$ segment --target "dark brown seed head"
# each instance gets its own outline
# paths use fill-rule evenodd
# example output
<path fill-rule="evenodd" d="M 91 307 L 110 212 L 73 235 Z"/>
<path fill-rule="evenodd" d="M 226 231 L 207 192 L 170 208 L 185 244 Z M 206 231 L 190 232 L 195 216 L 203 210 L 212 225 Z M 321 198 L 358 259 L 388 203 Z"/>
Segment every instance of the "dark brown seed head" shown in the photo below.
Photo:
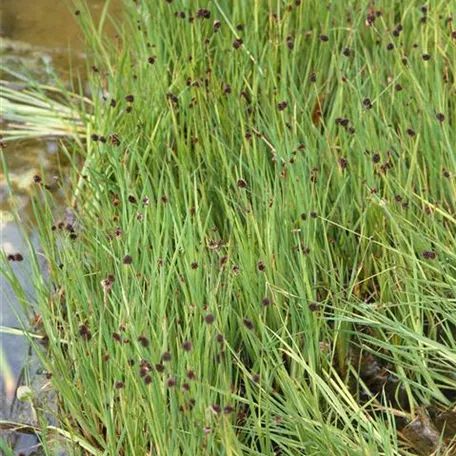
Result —
<path fill-rule="evenodd" d="M 402 84 L 397 83 L 395 86 L 395 90 L 398 91 L 402 91 L 403 89 L 401 85 Z"/>
<path fill-rule="evenodd" d="M 111 133 L 109 136 L 110 140 L 112 145 L 117 146 L 121 145 L 120 144 L 120 140 L 118 134 L 114 133 Z"/>
<path fill-rule="evenodd" d="M 97 141 L 99 140 L 99 135 L 98 135 L 94 133 L 94 134 L 91 135 L 91 139 L 96 142 Z"/>
<path fill-rule="evenodd" d="M 157 364 L 155 364 L 155 368 L 158 373 L 163 373 L 165 369 L 165 366 L 163 364 L 159 363 Z"/>
<path fill-rule="evenodd" d="M 368 14 L 366 18 L 365 23 L 368 26 L 372 26 L 375 21 L 376 17 L 374 14 Z"/>
<path fill-rule="evenodd" d="M 261 302 L 262 302 L 262 305 L 265 306 L 265 307 L 270 305 L 271 303 L 270 299 L 268 297 L 264 297 Z"/>
<path fill-rule="evenodd" d="M 80 336 L 87 340 L 90 340 L 91 338 L 91 332 L 87 325 L 83 324 L 82 323 L 79 327 L 79 332 Z"/>
<path fill-rule="evenodd" d="M 156 56 L 151 56 L 149 57 L 148 58 L 148 63 L 150 64 L 154 64 L 156 60 Z"/>
<path fill-rule="evenodd" d="M 37 184 L 41 183 L 42 181 L 42 179 L 40 175 L 34 175 L 33 178 L 33 182 Z"/>
<path fill-rule="evenodd" d="M 120 389 L 124 387 L 124 382 L 122 381 L 116 381 L 114 386 L 116 390 L 117 389 Z"/>
<path fill-rule="evenodd" d="M 106 361 L 108 361 L 110 359 L 110 355 L 109 353 L 105 353 L 103 356 L 103 360 Z"/>
<path fill-rule="evenodd" d="M 312 302 L 308 304 L 308 307 L 311 312 L 314 312 L 318 310 L 318 304 L 314 302 Z"/>
<path fill-rule="evenodd" d="M 229 414 L 233 412 L 234 410 L 235 409 L 231 406 L 228 405 L 224 407 L 224 412 L 225 414 Z"/>
<path fill-rule="evenodd" d="M 317 79 L 316 73 L 315 72 L 311 72 L 309 76 L 309 80 L 311 83 L 315 83 Z"/>
<path fill-rule="evenodd" d="M 429 61 L 431 57 L 431 55 L 426 53 L 422 55 L 422 59 L 425 61 Z"/>
<path fill-rule="evenodd" d="M 124 265 L 128 265 L 132 264 L 133 260 L 132 256 L 130 255 L 126 255 L 124 256 L 122 261 Z"/>
<path fill-rule="evenodd" d="M 209 314 L 205 316 L 204 319 L 207 324 L 213 324 L 213 323 L 215 319 L 215 318 L 213 314 Z"/>
<path fill-rule="evenodd" d="M 445 119 L 445 117 L 443 113 L 438 113 L 437 112 L 436 117 L 439 122 L 443 122 Z"/>
<path fill-rule="evenodd" d="M 14 261 L 18 262 L 22 262 L 23 260 L 24 259 L 22 254 L 20 253 L 15 253 L 14 256 Z"/>
<path fill-rule="evenodd" d="M 128 201 L 133 204 L 136 204 L 137 203 L 137 199 L 132 195 L 129 195 L 128 197 Z"/>
<path fill-rule="evenodd" d="M 237 184 L 238 187 L 242 188 L 246 188 L 247 186 L 247 182 L 243 179 L 238 179 Z"/>
<path fill-rule="evenodd" d="M 167 386 L 170 388 L 174 387 L 176 385 L 176 381 L 173 377 L 169 377 L 171 378 L 168 378 L 167 382 Z"/>
<path fill-rule="evenodd" d="M 324 42 L 328 42 L 329 41 L 329 37 L 328 36 L 324 34 L 320 34 L 319 39 L 320 37 L 320 41 Z"/>
<path fill-rule="evenodd" d="M 246 91 L 241 91 L 241 95 L 240 93 L 241 98 L 244 98 L 249 105 L 251 102 L 251 98 L 248 92 Z"/>
<path fill-rule="evenodd" d="M 151 370 L 152 370 L 152 365 L 145 359 L 141 359 L 139 365 L 140 363 L 140 368 L 147 370 L 147 372 Z"/>
<path fill-rule="evenodd" d="M 114 108 L 115 106 L 116 108 L 117 103 L 118 102 L 114 99 L 111 99 L 110 104 L 110 106 Z"/>
<path fill-rule="evenodd" d="M 121 340 L 121 337 L 119 333 L 115 332 L 112 335 L 113 339 L 118 342 L 122 341 Z"/>
<path fill-rule="evenodd" d="M 340 158 L 339 160 L 339 164 L 342 169 L 346 169 L 348 166 L 348 160 L 345 158 Z"/>
<path fill-rule="evenodd" d="M 146 375 L 144 378 L 144 381 L 146 385 L 149 385 L 152 381 L 152 377 L 150 375 Z"/>
<path fill-rule="evenodd" d="M 194 371 L 192 370 L 188 370 L 186 374 L 188 379 L 190 380 L 194 380 L 196 379 L 196 375 Z"/>
<path fill-rule="evenodd" d="M 197 262 L 192 262 L 191 265 L 191 269 L 196 270 L 194 269 L 198 269 L 198 265 L 199 266 Z"/>
<path fill-rule="evenodd" d="M 375 153 L 374 155 L 373 153 L 372 159 L 373 163 L 377 164 L 378 163 L 380 162 L 381 158 L 380 154 L 379 153 Z"/>
<path fill-rule="evenodd" d="M 149 339 L 146 337 L 142 335 L 138 337 L 138 341 L 142 346 L 147 347 L 149 346 Z"/>
<path fill-rule="evenodd" d="M 424 250 L 422 254 L 423 256 L 423 258 L 432 260 L 436 259 L 437 255 L 435 252 L 431 251 Z"/>
<path fill-rule="evenodd" d="M 218 31 L 221 27 L 221 21 L 219 20 L 215 20 L 213 24 L 213 29 L 214 33 Z"/>
<path fill-rule="evenodd" d="M 281 102 L 277 105 L 277 109 L 280 111 L 283 111 L 288 105 L 287 101 L 283 101 Z"/>
<path fill-rule="evenodd" d="M 185 351 L 189 352 L 191 351 L 193 347 L 192 346 L 192 342 L 188 340 L 183 342 L 182 347 Z"/>
<path fill-rule="evenodd" d="M 256 374 L 252 375 L 252 381 L 255 383 L 259 383 L 260 379 L 260 375 Z"/>
<path fill-rule="evenodd" d="M 217 404 L 213 404 L 211 407 L 214 413 L 218 414 L 221 413 L 221 406 Z"/>
<path fill-rule="evenodd" d="M 130 103 L 133 103 L 134 101 L 134 96 L 132 95 L 127 95 L 125 98 L 126 101 Z"/>
<path fill-rule="evenodd" d="M 368 110 L 372 108 L 372 103 L 370 99 L 369 98 L 365 98 L 362 102 L 363 107 Z"/>
<path fill-rule="evenodd" d="M 314 219 L 318 217 L 318 213 L 316 212 L 311 212 L 311 214 L 310 214 L 313 219 L 314 217 Z"/>
<path fill-rule="evenodd" d="M 350 121 L 348 120 L 350 119 L 345 118 L 341 118 L 340 121 L 340 125 L 344 127 L 347 127 Z"/>
<path fill-rule="evenodd" d="M 224 342 L 224 338 L 222 334 L 220 334 L 220 333 L 216 335 L 216 341 L 217 343 L 222 344 Z"/>
<path fill-rule="evenodd" d="M 410 128 L 406 130 L 407 135 L 411 137 L 414 137 L 416 134 L 414 130 Z"/>
<path fill-rule="evenodd" d="M 352 54 L 351 53 L 350 47 L 349 49 L 348 47 L 344 49 L 343 54 L 344 56 L 348 57 Z"/>
<path fill-rule="evenodd" d="M 243 40 L 239 38 L 237 39 L 235 39 L 232 44 L 234 49 L 238 49 L 242 46 L 243 42 Z"/>
<path fill-rule="evenodd" d="M 254 325 L 252 321 L 247 318 L 245 318 L 244 317 L 243 322 L 244 325 L 247 329 L 252 330 L 254 329 Z"/>
<path fill-rule="evenodd" d="M 394 49 L 394 45 L 393 43 L 389 43 L 386 48 L 389 52 L 390 51 Z"/>
<path fill-rule="evenodd" d="M 165 352 L 162 354 L 161 361 L 164 362 L 169 362 L 171 359 L 171 354 L 169 352 Z"/>
<path fill-rule="evenodd" d="M 198 18 L 209 19 L 211 16 L 211 11 L 205 8 L 202 8 L 197 11 L 196 16 Z"/>
<path fill-rule="evenodd" d="M 260 272 L 264 272 L 266 269 L 266 268 L 265 264 L 261 261 L 260 260 L 257 264 L 257 268 Z"/>

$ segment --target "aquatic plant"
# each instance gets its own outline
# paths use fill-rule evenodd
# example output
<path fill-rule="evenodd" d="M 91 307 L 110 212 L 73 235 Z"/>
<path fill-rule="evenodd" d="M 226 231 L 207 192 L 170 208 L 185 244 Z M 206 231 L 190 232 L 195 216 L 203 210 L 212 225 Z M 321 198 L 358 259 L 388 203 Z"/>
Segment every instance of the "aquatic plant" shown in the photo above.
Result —
<path fill-rule="evenodd" d="M 0 133 L 4 142 L 31 139 L 37 139 L 64 138 L 74 140 L 83 138 L 87 129 L 87 125 L 91 120 L 90 113 L 92 101 L 86 97 L 74 94 L 65 89 L 37 83 L 27 78 L 13 73 L 18 78 L 14 81 L 0 81 L 0 119 L 3 124 Z"/>
<path fill-rule="evenodd" d="M 90 454 L 275 455 L 451 454 L 455 451 L 456 343 L 454 171 L 456 135 L 454 112 L 456 43 L 450 3 L 434 2 L 424 9 L 418 1 L 377 5 L 370 1 L 331 2 L 227 1 L 190 2 L 139 0 L 125 4 L 125 19 L 117 23 L 118 37 L 102 34 L 108 9 L 97 26 L 82 3 L 76 12 L 91 49 L 92 120 L 86 123 L 85 168 L 73 171 L 79 182 L 72 221 L 56 218 L 57 207 L 46 187 L 46 175 L 36 182 L 36 214 L 43 253 L 49 265 L 50 283 L 34 274 L 43 333 L 48 341 L 46 350 L 36 347 L 59 399 L 59 430 Z"/>

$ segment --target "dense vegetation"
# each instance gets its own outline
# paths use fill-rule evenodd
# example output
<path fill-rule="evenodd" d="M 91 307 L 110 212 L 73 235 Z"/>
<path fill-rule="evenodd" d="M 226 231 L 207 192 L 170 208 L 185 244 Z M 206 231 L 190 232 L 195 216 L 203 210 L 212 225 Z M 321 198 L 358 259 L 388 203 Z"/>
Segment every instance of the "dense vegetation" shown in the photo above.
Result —
<path fill-rule="evenodd" d="M 34 278 L 42 330 L 48 340 L 46 349 L 37 346 L 59 402 L 59 427 L 72 439 L 71 452 L 101 455 L 376 455 L 454 453 L 456 382 L 456 290 L 455 217 L 456 127 L 455 90 L 456 57 L 455 4 L 444 1 L 419 2 L 215 0 L 206 2 L 137 0 L 126 2 L 124 19 L 116 21 L 117 37 L 102 33 L 107 14 L 95 25 L 82 4 L 75 15 L 87 35 L 93 108 L 80 110 L 86 133 L 76 154 L 85 158 L 83 167 L 74 166 L 73 216 L 60 219 L 53 198 L 44 185 L 51 177 L 37 176 L 36 213 L 44 256 L 49 264 L 50 279 L 41 279 L 37 254 Z M 41 421 L 44 446 L 54 437 Z M 27 301 L 10 273 L 20 299 Z"/>

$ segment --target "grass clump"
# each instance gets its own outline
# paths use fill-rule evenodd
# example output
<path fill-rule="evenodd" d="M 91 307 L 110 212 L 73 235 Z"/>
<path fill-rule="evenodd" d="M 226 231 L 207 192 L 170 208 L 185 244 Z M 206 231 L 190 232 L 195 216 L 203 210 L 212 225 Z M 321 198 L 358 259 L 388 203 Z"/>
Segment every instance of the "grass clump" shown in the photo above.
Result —
<path fill-rule="evenodd" d="M 222 0 L 198 3 L 142 0 L 125 4 L 125 18 L 117 23 L 118 37 L 103 36 L 104 13 L 96 26 L 82 4 L 77 15 L 89 41 L 93 111 L 86 121 L 86 163 L 79 177 L 72 221 L 55 220 L 55 204 L 40 182 L 36 209 L 42 249 L 50 270 L 49 283 L 35 275 L 39 312 L 48 343 L 47 352 L 39 351 L 59 399 L 60 428 L 91 454 L 276 455 L 452 454 L 454 450 L 456 337 L 454 227 L 455 118 L 454 113 L 456 43 L 450 2 L 432 2 L 426 10 L 421 3 L 323 2 L 234 2 Z"/>

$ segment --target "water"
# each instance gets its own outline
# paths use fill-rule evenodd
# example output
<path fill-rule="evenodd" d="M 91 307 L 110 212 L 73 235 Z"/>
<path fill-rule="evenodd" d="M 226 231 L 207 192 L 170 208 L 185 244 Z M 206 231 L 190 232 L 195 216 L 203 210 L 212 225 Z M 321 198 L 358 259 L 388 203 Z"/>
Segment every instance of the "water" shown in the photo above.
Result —
<path fill-rule="evenodd" d="M 42 82 L 52 81 L 51 74 L 55 70 L 64 81 L 70 77 L 69 68 L 83 70 L 85 66 L 82 39 L 74 12 L 69 6 L 70 2 L 66 0 L 3 0 L 0 4 L 0 34 L 2 38 L 0 49 L 0 59 L 3 65 L 7 65 L 17 71 L 26 71 Z M 21 219 L 28 220 L 32 219 L 31 201 L 33 176 L 44 170 L 48 178 L 65 170 L 65 160 L 59 152 L 59 145 L 54 141 L 30 141 L 8 145 L 4 150 L 15 202 L 19 204 Z M 23 382 L 24 365 L 28 365 L 30 373 L 35 375 L 40 369 L 32 355 L 26 338 L 0 333 L 0 347 L 5 356 L 0 362 L 0 419 L 7 419 L 17 421 L 31 421 L 30 412 L 14 400 L 17 386 Z M 24 261 L 19 263 L 11 263 L 28 296 L 33 300 L 33 288 L 29 278 L 29 266 L 26 253 L 27 248 L 19 226 L 15 224 L 11 211 L 11 201 L 5 179 L 4 171 L 0 163 L 0 247 L 8 253 L 24 252 Z M 0 275 L 0 326 L 9 327 L 21 327 L 20 321 L 24 316 L 5 277 Z M 7 438 L 11 447 L 26 454 L 35 454 L 33 446 L 37 444 L 35 436 L 11 432 L 7 435 L 0 430 L 0 438 Z M 106 2 L 98 0 L 89 0 L 88 3 L 96 16 Z M 31 239 L 34 246 L 38 248 L 37 235 L 32 231 Z M 114 14 L 119 8 L 119 1 L 113 8 Z M 70 53 L 72 62 L 70 66 Z"/>

